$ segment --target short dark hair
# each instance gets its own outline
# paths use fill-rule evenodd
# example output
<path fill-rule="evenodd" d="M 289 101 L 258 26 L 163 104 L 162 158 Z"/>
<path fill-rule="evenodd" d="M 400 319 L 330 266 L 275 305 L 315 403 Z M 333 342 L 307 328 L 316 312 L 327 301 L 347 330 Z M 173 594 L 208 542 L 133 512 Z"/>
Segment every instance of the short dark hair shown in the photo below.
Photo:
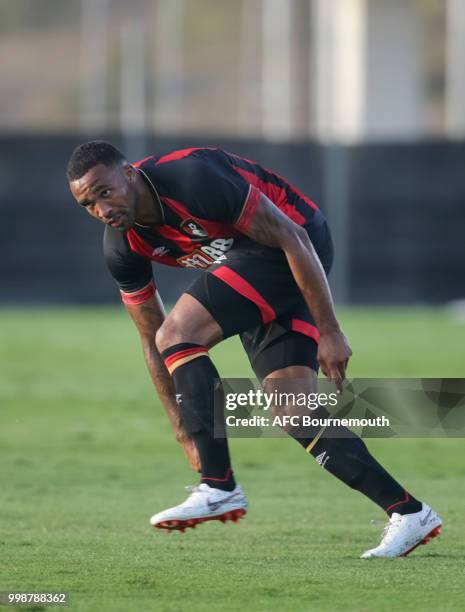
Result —
<path fill-rule="evenodd" d="M 110 166 L 126 162 L 126 158 L 118 149 L 108 142 L 96 140 L 84 143 L 75 148 L 69 160 L 67 167 L 67 177 L 69 182 L 77 180 L 87 173 L 90 169 L 99 164 Z"/>

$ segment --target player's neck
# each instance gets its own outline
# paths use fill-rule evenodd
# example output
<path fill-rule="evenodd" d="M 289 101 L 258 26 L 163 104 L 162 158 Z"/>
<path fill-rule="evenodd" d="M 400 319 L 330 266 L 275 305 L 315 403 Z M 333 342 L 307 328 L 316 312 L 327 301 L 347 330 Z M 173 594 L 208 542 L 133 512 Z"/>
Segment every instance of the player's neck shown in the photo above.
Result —
<path fill-rule="evenodd" d="M 164 222 L 164 214 L 160 198 L 156 189 L 145 173 L 138 169 L 136 184 L 137 194 L 137 209 L 135 222 L 139 225 L 146 226 L 161 224 Z"/>

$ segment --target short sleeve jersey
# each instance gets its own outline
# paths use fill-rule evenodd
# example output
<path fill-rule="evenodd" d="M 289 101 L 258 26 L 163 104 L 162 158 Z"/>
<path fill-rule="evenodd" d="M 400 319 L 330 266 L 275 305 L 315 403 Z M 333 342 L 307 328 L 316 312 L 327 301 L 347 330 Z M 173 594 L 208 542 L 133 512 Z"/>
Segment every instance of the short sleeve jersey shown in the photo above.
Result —
<path fill-rule="evenodd" d="M 148 227 L 137 225 L 123 233 L 109 226 L 104 229 L 104 255 L 108 267 L 119 286 L 124 301 L 128 303 L 141 303 L 154 291 L 152 275 L 151 261 L 172 266 L 207 269 L 214 263 L 220 261 L 223 254 L 231 248 L 251 221 L 262 193 L 300 226 L 319 222 L 321 216 L 315 204 L 281 177 L 256 163 L 215 148 L 194 148 L 174 152 L 161 157 L 148 157 L 134 164 L 160 204 L 164 219 L 162 224 Z"/>

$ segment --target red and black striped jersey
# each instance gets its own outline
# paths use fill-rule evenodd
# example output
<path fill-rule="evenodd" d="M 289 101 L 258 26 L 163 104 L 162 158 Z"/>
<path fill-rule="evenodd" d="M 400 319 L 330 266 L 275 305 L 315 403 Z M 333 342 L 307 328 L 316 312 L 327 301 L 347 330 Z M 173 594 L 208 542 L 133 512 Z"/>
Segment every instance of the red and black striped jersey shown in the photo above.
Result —
<path fill-rule="evenodd" d="M 105 227 L 104 244 L 105 260 L 121 291 L 125 301 L 145 300 L 144 287 L 153 292 L 151 261 L 173 266 L 207 269 L 216 262 L 240 240 L 244 239 L 242 232 L 248 225 L 255 212 L 261 192 L 297 224 L 306 226 L 311 236 L 311 225 L 320 226 L 324 219 L 321 213 L 313 202 L 279 175 L 250 160 L 226 152 L 217 148 L 192 148 L 174 152 L 160 157 L 150 156 L 134 164 L 143 178 L 160 200 L 164 219 L 162 224 L 146 227 L 136 225 L 124 234 L 109 226 Z M 260 249 L 261 245 L 250 240 L 250 247 Z"/>

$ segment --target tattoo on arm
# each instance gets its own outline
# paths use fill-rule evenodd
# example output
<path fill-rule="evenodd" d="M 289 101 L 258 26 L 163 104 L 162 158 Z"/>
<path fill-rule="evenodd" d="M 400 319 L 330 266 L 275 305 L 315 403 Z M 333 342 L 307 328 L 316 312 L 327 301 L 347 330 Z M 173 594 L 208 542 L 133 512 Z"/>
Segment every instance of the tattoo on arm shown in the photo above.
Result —
<path fill-rule="evenodd" d="M 165 315 L 163 305 L 157 293 L 154 297 L 140 305 L 126 305 L 127 310 L 134 321 L 140 335 L 144 356 L 151 378 L 166 412 L 178 442 L 182 445 L 184 452 L 193 470 L 197 472 L 200 468 L 199 457 L 194 443 L 184 429 L 179 409 L 175 397 L 175 391 L 173 381 L 157 349 L 155 342 L 155 335 L 165 319 Z"/>
<path fill-rule="evenodd" d="M 323 268 L 305 229 L 296 224 L 266 197 L 262 194 L 256 211 L 244 233 L 254 240 L 264 245 L 282 249 L 286 256 L 291 271 L 297 284 L 313 315 L 318 326 L 322 330 L 327 327 L 334 327 L 338 325 L 336 319 L 330 291 Z"/>
<path fill-rule="evenodd" d="M 164 321 L 165 316 L 163 306 L 157 295 L 140 305 L 126 305 L 127 310 L 134 321 L 140 335 L 144 357 L 150 374 L 161 400 L 170 415 L 176 410 L 174 386 L 172 379 L 168 372 L 156 347 L 155 342 L 155 336 L 157 331 Z"/>
<path fill-rule="evenodd" d="M 244 233 L 261 244 L 272 247 L 280 247 L 284 232 L 294 231 L 299 228 L 287 217 L 278 208 L 264 196 L 262 196 L 256 213 L 252 219 L 250 225 Z"/>

